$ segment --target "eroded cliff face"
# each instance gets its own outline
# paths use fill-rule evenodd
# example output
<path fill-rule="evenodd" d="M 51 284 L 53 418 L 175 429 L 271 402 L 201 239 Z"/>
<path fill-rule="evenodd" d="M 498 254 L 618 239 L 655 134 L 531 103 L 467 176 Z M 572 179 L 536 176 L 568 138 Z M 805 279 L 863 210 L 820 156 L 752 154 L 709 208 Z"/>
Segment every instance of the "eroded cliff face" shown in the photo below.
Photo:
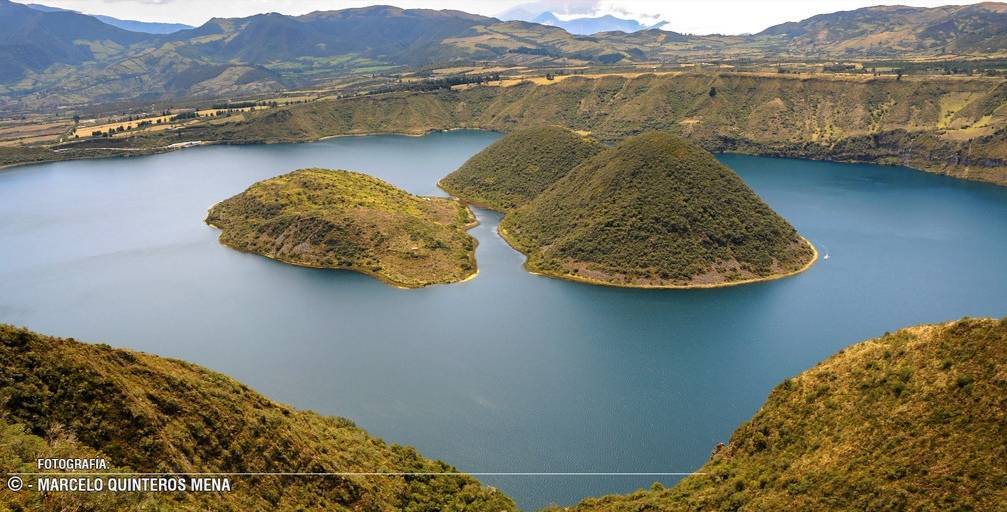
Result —
<path fill-rule="evenodd" d="M 192 137 L 208 140 L 268 141 L 305 140 L 332 135 L 383 132 L 417 133 L 458 128 L 473 128 L 506 131 L 537 125 L 558 125 L 589 133 L 592 137 L 609 143 L 647 131 L 667 131 L 693 140 L 709 150 L 792 157 L 905 165 L 923 170 L 1007 185 L 1007 82 L 1000 78 L 920 77 L 871 77 L 828 75 L 788 75 L 741 73 L 685 73 L 635 76 L 573 77 L 547 85 L 526 84 L 509 87 L 478 87 L 460 91 L 391 94 L 305 104 L 248 116 L 243 123 L 213 128 L 192 128 Z"/>

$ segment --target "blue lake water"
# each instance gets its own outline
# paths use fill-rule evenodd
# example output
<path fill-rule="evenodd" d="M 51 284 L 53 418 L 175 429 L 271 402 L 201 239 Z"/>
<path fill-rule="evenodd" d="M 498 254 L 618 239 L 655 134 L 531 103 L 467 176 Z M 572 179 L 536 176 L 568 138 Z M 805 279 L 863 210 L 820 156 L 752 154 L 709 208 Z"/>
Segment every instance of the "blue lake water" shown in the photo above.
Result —
<path fill-rule="evenodd" d="M 698 469 L 714 446 L 756 411 L 774 385 L 847 345 L 907 325 L 976 316 L 1007 316 L 1007 190 L 898 168 L 726 155 L 719 157 L 829 257 L 801 275 L 768 283 L 713 290 L 665 291 L 604 288 L 531 276 L 521 269 L 522 258 L 496 235 L 497 214 L 478 210 L 478 277 L 468 283 L 402 291 L 355 273 L 297 268 L 219 246 L 216 232 L 202 223 L 207 208 L 256 181 L 305 166 L 360 169 L 418 194 L 441 194 L 434 183 L 498 136 L 490 133 L 452 132 L 417 138 L 393 136 L 346 138 L 296 145 L 202 147 L 155 156 L 46 164 L 0 171 L 0 320 L 45 332 L 185 359 L 225 373 L 284 403 L 351 418 L 370 432 L 473 472 L 683 472 Z M 509 476 L 481 478 L 511 495 L 526 509 L 676 480 L 657 476 Z"/>

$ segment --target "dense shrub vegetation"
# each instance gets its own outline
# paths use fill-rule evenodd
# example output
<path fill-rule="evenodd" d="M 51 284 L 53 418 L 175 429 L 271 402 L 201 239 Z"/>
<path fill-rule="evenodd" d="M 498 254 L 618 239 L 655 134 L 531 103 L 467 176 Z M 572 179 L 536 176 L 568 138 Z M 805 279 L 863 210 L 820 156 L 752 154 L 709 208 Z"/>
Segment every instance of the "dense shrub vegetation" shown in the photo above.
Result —
<path fill-rule="evenodd" d="M 476 241 L 464 231 L 476 220 L 470 211 L 456 200 L 414 196 L 378 179 L 359 173 L 318 169 L 304 169 L 254 184 L 245 192 L 217 204 L 209 212 L 206 222 L 222 229 L 221 242 L 236 249 L 261 254 L 290 263 L 314 267 L 350 269 L 374 275 L 399 286 L 412 287 L 459 281 L 476 273 L 474 253 Z"/>
<path fill-rule="evenodd" d="M 4 471 L 20 468 L 36 454 L 102 454 L 112 465 L 148 472 L 454 472 L 449 465 L 424 458 L 411 448 L 389 445 L 354 426 L 349 420 L 298 411 L 271 401 L 230 378 L 184 362 L 46 336 L 0 324 L 0 461 Z M 234 479 L 230 494 L 152 494 L 163 510 L 271 511 L 276 510 L 474 511 L 489 512 L 513 510 L 511 500 L 463 475 L 370 477 L 342 476 L 315 478 L 256 477 Z M 64 508 L 58 505 L 68 498 L 55 494 L 0 492 L 0 508 L 22 502 L 30 510 L 137 510 L 129 502 L 137 496 L 94 496 L 110 502 L 94 508 Z"/>
<path fill-rule="evenodd" d="M 699 472 L 673 487 L 587 500 L 573 509 L 578 512 L 681 511 L 729 510 L 747 512 L 791 510 L 808 511 L 1003 511 L 1007 501 L 1007 367 L 1007 320 L 968 319 L 948 324 L 909 328 L 849 347 L 815 367 L 779 385 L 753 418 L 737 429 L 726 446 L 716 451 Z"/>
<path fill-rule="evenodd" d="M 631 138 L 585 161 L 525 206 L 509 213 L 501 223 L 501 232 L 517 247 L 528 254 L 528 269 L 548 274 L 603 283 L 640 286 L 671 286 L 720 284 L 796 271 L 811 261 L 814 252 L 785 220 L 772 211 L 741 179 L 701 148 L 669 134 L 651 133 Z"/>
<path fill-rule="evenodd" d="M 567 129 L 553 126 L 546 126 L 518 130 L 507 135 L 468 160 L 460 168 L 443 179 L 439 185 L 448 192 L 467 201 L 503 211 L 524 205 L 562 177 L 581 162 L 603 150 L 604 146 Z"/>

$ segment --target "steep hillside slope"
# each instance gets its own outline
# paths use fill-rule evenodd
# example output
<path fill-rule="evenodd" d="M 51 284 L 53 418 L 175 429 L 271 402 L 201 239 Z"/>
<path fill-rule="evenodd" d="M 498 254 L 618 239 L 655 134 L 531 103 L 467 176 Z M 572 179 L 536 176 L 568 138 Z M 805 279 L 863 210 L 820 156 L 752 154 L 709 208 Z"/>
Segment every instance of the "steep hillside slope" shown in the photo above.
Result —
<path fill-rule="evenodd" d="M 818 15 L 799 22 L 792 22 L 770 27 L 757 36 L 781 36 L 791 51 L 827 52 L 833 55 L 910 55 L 922 53 L 949 54 L 984 54 L 1003 47 L 1007 42 L 1007 4 L 990 2 L 969 5 L 927 8 L 900 6 L 878 6 Z"/>
<path fill-rule="evenodd" d="M 787 222 L 770 209 L 744 182 L 707 152 L 688 142 L 664 133 L 651 133 L 631 138 L 583 162 L 526 205 L 509 213 L 500 223 L 500 234 L 529 257 L 525 266 L 532 271 L 575 280 L 620 286 L 671 287 L 720 285 L 780 276 L 806 269 L 814 259 L 814 251 Z"/>
<path fill-rule="evenodd" d="M 512 87 L 486 87 L 421 94 L 391 94 L 312 103 L 248 115 L 243 122 L 214 127 L 185 130 L 178 136 L 191 140 L 277 141 L 313 139 L 330 135 L 384 132 L 416 133 L 455 128 L 491 129 L 507 132 L 522 128 L 550 124 L 587 132 L 598 141 L 611 142 L 649 130 L 667 131 L 694 140 L 710 151 L 731 151 L 777 156 L 904 165 L 958 177 L 1007 184 L 1007 82 L 999 78 L 861 79 L 732 73 L 685 73 L 628 77 L 615 76 L 593 79 L 574 77 L 549 85 L 520 85 Z"/>
<path fill-rule="evenodd" d="M 387 444 L 366 434 L 347 420 L 294 410 L 271 401 L 227 377 L 184 362 L 42 335 L 0 324 L 0 442 L 3 470 L 29 469 L 37 456 L 74 455 L 102 456 L 119 469 L 147 472 L 410 472 L 437 473 L 454 471 L 449 465 L 424 458 L 410 448 Z M 72 510 L 144 510 L 208 510 L 233 511 L 355 510 L 396 511 L 468 510 L 483 512 L 514 510 L 511 500 L 463 475 L 373 476 L 331 476 L 323 477 L 234 477 L 230 493 L 169 493 L 141 496 L 129 494 L 0 493 L 0 505 L 17 510 L 63 510 L 61 504 L 73 504 Z"/>
<path fill-rule="evenodd" d="M 551 126 L 518 130 L 507 135 L 468 160 L 458 169 L 441 180 L 440 185 L 444 190 L 466 201 L 502 211 L 509 210 L 524 205 L 585 160 L 605 149 L 603 145 L 564 128 Z"/>
<path fill-rule="evenodd" d="M 476 273 L 475 240 L 464 231 L 476 221 L 470 211 L 456 200 L 415 196 L 373 177 L 354 172 L 318 169 L 304 169 L 256 183 L 240 194 L 214 205 L 209 211 L 206 222 L 222 230 L 220 242 L 237 249 L 260 254 L 293 264 L 323 268 L 349 269 L 378 277 L 397 286 L 415 287 L 460 281 Z"/>
<path fill-rule="evenodd" d="M 715 452 L 708 463 L 697 471 L 705 474 L 688 477 L 674 487 L 587 500 L 569 510 L 588 512 L 735 510 L 742 512 L 775 510 L 828 511 L 842 510 L 1001 511 L 1007 501 L 1007 365 L 1007 320 L 969 319 L 947 324 L 912 327 L 849 347 L 811 369 L 777 386 L 756 415 L 736 430 L 728 444 Z"/>

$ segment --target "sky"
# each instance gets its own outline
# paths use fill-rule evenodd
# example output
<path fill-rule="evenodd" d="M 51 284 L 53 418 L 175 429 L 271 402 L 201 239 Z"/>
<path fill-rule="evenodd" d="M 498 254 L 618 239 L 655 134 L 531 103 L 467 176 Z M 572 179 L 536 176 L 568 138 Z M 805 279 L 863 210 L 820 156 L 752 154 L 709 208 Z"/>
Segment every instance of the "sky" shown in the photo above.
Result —
<path fill-rule="evenodd" d="M 813 15 L 881 4 L 897 4 L 929 7 L 942 5 L 977 3 L 969 0 L 675 0 L 538 0 L 530 3 L 526 0 L 17 0 L 26 3 L 32 2 L 84 12 L 144 21 L 175 22 L 200 25 L 212 17 L 242 17 L 267 12 L 299 15 L 318 10 L 332 10 L 378 4 L 388 4 L 406 8 L 454 9 L 490 16 L 512 15 L 522 10 L 533 15 L 549 10 L 565 18 L 608 14 L 638 20 L 647 24 L 665 20 L 664 29 L 693 34 L 731 34 L 754 33 L 779 23 L 804 19 Z"/>

